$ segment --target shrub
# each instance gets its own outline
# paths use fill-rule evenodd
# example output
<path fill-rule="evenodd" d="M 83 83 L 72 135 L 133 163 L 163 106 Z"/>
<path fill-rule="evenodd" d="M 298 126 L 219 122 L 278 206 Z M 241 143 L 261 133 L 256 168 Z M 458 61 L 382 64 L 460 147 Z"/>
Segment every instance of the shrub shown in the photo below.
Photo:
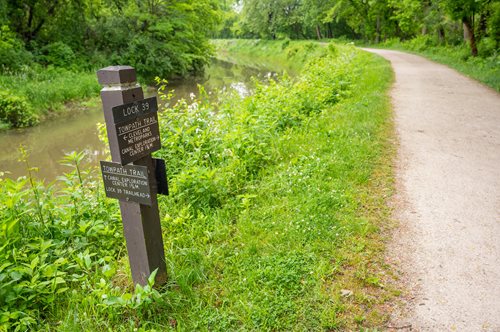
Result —
<path fill-rule="evenodd" d="M 433 38 L 427 35 L 420 35 L 404 43 L 410 50 L 419 51 L 423 51 L 425 50 L 433 44 L 432 39 Z"/>
<path fill-rule="evenodd" d="M 0 26 L 0 69 L 6 70 L 7 69 L 15 71 L 19 70 L 22 66 L 28 64 L 32 59 L 31 53 L 30 53 L 25 49 L 23 44 L 7 26 Z"/>
<path fill-rule="evenodd" d="M 238 195 L 244 184 L 258 176 L 259 172 L 274 160 L 272 142 L 277 136 L 295 127 L 299 127 L 310 118 L 349 95 L 355 80 L 355 70 L 358 59 L 353 48 L 348 51 L 349 56 L 339 56 L 336 48 L 332 46 L 330 52 L 314 58 L 304 67 L 304 73 L 300 79 L 292 79 L 286 76 L 281 78 L 279 83 L 272 81 L 267 85 L 256 82 L 254 94 L 242 100 L 237 96 L 224 96 L 226 102 L 221 104 L 211 101 L 202 91 L 201 96 L 190 105 L 183 99 L 172 107 L 159 114 L 163 149 L 157 153 L 167 161 L 173 196 L 180 201 L 188 202 L 191 207 L 197 209 L 216 208 L 225 204 L 229 198 Z M 306 50 L 317 48 L 315 44 L 310 43 L 293 48 L 299 57 L 310 53 Z"/>
<path fill-rule="evenodd" d="M 490 37 L 483 37 L 478 44 L 478 53 L 483 57 L 493 56 L 497 55 L 499 50 L 497 46 L 497 43 L 494 38 Z"/>
<path fill-rule="evenodd" d="M 25 97 L 19 96 L 12 93 L 8 91 L 0 91 L 0 120 L 8 124 L 13 127 L 19 128 L 20 127 L 27 127 L 36 124 L 39 120 L 38 115 L 34 111 L 27 101 Z"/>
<path fill-rule="evenodd" d="M 492 4 L 491 16 L 490 16 L 488 24 L 488 34 L 494 39 L 496 48 L 498 53 L 498 48 L 500 45 L 500 3 L 496 3 Z"/>
<path fill-rule="evenodd" d="M 58 41 L 59 42 L 52 43 L 45 46 L 41 49 L 41 55 L 39 57 L 40 62 L 47 65 L 53 65 L 59 67 L 69 67 L 75 60 L 75 55 L 71 47 L 62 42 Z"/>
<path fill-rule="evenodd" d="M 398 46 L 401 42 L 399 38 L 395 37 L 390 37 L 392 38 L 388 38 L 381 43 L 384 47 L 391 47 Z"/>

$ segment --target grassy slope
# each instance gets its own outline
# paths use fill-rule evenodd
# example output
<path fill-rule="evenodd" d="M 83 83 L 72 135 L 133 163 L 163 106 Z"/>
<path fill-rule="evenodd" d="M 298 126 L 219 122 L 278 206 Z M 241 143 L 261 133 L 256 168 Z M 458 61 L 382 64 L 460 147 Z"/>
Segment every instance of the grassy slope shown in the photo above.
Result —
<path fill-rule="evenodd" d="M 253 66 L 257 65 L 267 69 L 272 69 L 278 72 L 286 71 L 289 73 L 295 73 L 299 72 L 307 61 L 312 58 L 321 54 L 322 50 L 317 47 L 317 43 L 313 41 L 281 41 L 251 40 L 240 39 L 238 40 L 211 40 L 215 46 L 217 51 L 217 58 L 225 61 L 237 63 L 242 65 Z"/>
<path fill-rule="evenodd" d="M 381 58 L 343 46 L 326 48 L 302 43 L 283 46 L 280 42 L 259 42 L 265 49 L 251 48 L 252 56 L 276 54 L 273 48 L 282 48 L 289 62 L 315 58 L 315 63 L 293 80 L 261 87 L 255 95 L 242 101 L 237 96 L 214 105 L 197 100 L 198 106 L 179 105 L 160 114 L 163 143 L 161 154 L 167 161 L 172 195 L 159 199 L 169 278 L 169 283 L 156 291 L 148 287 L 130 290 L 127 259 L 118 243 L 122 243 L 115 201 L 103 199 L 95 178 L 86 174 L 82 182 L 75 171 L 60 191 L 36 186 L 19 191 L 27 182 L 0 181 L 5 204 L 0 210 L 1 232 L 16 214 L 27 227 L 7 231 L 20 233 L 9 245 L 16 249 L 0 250 L 8 265 L 2 265 L 0 290 L 9 293 L 9 301 L 1 304 L 10 314 L 0 316 L 0 323 L 19 324 L 35 329 L 68 331 L 93 330 L 232 330 L 357 330 L 363 327 L 383 327 L 387 313 L 380 309 L 395 292 L 385 281 L 390 272 L 383 264 L 384 231 L 391 223 L 386 202 L 392 191 L 392 120 L 387 92 L 392 76 L 389 64 Z M 35 269 L 41 280 L 34 280 L 24 266 L 37 264 L 40 254 L 44 261 Z M 41 245 L 24 245 L 47 241 L 57 244 L 57 251 L 39 249 Z M 311 50 L 319 54 L 332 53 L 322 58 L 311 57 Z M 53 220 L 49 226 L 35 220 Z M 37 301 L 25 301 L 28 294 Z"/>
<path fill-rule="evenodd" d="M 414 52 L 417 54 L 422 55 L 432 60 L 446 65 L 460 72 L 489 86 L 499 92 L 500 92 L 500 58 L 491 58 L 489 59 L 464 57 L 463 52 L 455 48 L 430 48 L 430 49 Z"/>
<path fill-rule="evenodd" d="M 392 127 L 387 90 L 392 78 L 390 67 L 383 59 L 366 54 L 360 54 L 360 79 L 350 97 L 312 118 L 303 126 L 292 129 L 273 143 L 273 150 L 279 157 L 261 175 L 257 182 L 248 183 L 244 195 L 214 214 L 207 212 L 200 217 L 193 215 L 168 216 L 165 234 L 172 278 L 175 303 L 167 309 L 168 320 L 185 330 L 209 329 L 218 330 L 293 330 L 356 329 L 362 326 L 382 326 L 387 315 L 377 307 L 394 294 L 383 282 L 386 271 L 382 266 L 383 230 L 390 222 L 386 200 L 391 191 L 391 140 Z M 281 42 L 226 41 L 218 43 L 219 51 L 229 43 L 238 51 L 238 57 L 243 53 L 266 60 L 280 54 L 280 61 L 298 56 L 303 62 L 313 56 L 303 52 L 309 43 L 286 45 L 284 55 L 277 51 L 284 48 Z M 161 317 L 156 321 L 163 325 L 167 318 Z M 289 52 L 289 48 L 300 50 Z"/>
<path fill-rule="evenodd" d="M 97 96 L 100 89 L 95 72 L 74 72 L 69 70 L 49 68 L 46 69 L 38 68 L 36 69 L 27 69 L 23 72 L 10 75 L 4 74 L 0 75 L 0 87 L 14 95 L 23 97 L 38 115 L 43 119 L 47 117 L 53 116 L 65 111 L 63 107 L 66 102 L 82 100 Z"/>
<path fill-rule="evenodd" d="M 260 184 L 252 193 L 256 197 L 251 207 L 239 217 L 235 248 L 241 248 L 238 258 L 225 276 L 225 290 L 232 299 L 229 310 L 239 312 L 245 322 L 245 327 L 253 329 L 262 327 L 288 330 L 355 329 L 357 325 L 378 326 L 385 320 L 384 313 L 375 309 L 392 293 L 383 287 L 380 265 L 383 246 L 380 230 L 390 224 L 386 200 L 391 191 L 391 168 L 392 152 L 390 142 L 392 127 L 389 104 L 386 92 L 392 78 L 388 64 L 381 59 L 365 55 L 368 63 L 351 98 L 323 112 L 320 116 L 310 121 L 307 127 L 296 131 L 276 144 L 282 158 L 278 164 L 267 170 Z M 269 44 L 259 55 L 268 57 L 280 43 Z M 304 285 L 301 289 L 287 289 L 287 285 L 298 280 Z M 241 303 L 253 304 L 247 312 L 241 312 Z M 342 289 L 351 290 L 354 295 L 345 297 L 340 294 Z M 253 47 L 249 50 L 255 57 L 260 52 Z M 246 52 L 245 41 L 239 52 Z"/>

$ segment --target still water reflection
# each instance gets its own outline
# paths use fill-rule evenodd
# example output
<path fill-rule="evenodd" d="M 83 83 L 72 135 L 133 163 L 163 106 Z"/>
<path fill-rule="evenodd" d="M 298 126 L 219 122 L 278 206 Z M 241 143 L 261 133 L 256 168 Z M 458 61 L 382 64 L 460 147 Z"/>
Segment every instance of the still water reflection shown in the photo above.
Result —
<path fill-rule="evenodd" d="M 87 156 L 86 164 L 98 165 L 98 161 L 106 158 L 104 144 L 98 140 L 97 122 L 104 122 L 102 111 L 100 107 L 96 107 L 74 113 L 67 116 L 46 122 L 33 128 L 0 132 L 0 172 L 5 172 L 7 177 L 16 178 L 27 174 L 26 166 L 19 161 L 20 155 L 19 146 L 24 145 L 30 153 L 28 160 L 31 166 L 39 169 L 36 177 L 49 181 L 53 181 L 62 173 L 71 171 L 70 167 L 61 165 L 59 162 L 65 154 L 74 151 L 85 151 Z M 235 88 L 241 96 L 248 95 L 252 76 L 260 80 L 266 80 L 272 74 L 265 70 L 247 67 L 217 60 L 213 60 L 203 77 L 169 81 L 168 88 L 175 91 L 174 100 L 182 98 L 189 99 L 190 95 L 198 93 L 198 84 L 203 84 L 208 92 L 228 88 Z M 155 94 L 154 89 L 148 89 L 147 94 Z"/>

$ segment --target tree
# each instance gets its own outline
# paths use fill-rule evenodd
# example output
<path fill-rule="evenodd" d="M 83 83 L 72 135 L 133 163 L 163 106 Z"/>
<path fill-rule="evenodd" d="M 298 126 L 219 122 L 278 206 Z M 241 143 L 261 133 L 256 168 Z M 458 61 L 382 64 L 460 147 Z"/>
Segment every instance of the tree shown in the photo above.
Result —
<path fill-rule="evenodd" d="M 80 4 L 80 1 L 54 0 L 9 0 L 7 5 L 11 24 L 16 32 L 18 32 L 27 43 L 37 38 L 42 29 L 60 12 L 64 12 L 71 6 Z"/>
<path fill-rule="evenodd" d="M 200 71 L 210 58 L 211 47 L 207 39 L 215 29 L 219 17 L 218 0 L 33 0 L 0 0 L 0 17 L 7 18 L 1 23 L 8 26 L 15 38 L 9 37 L 9 41 L 19 39 L 23 41 L 18 49 L 28 49 L 33 53 L 35 60 L 44 65 L 65 66 L 74 66 L 76 62 L 81 67 L 92 68 L 113 63 L 126 63 L 136 67 L 140 76 L 150 81 L 157 75 L 168 77 L 174 75 L 185 75 L 190 72 Z M 13 47 L 9 46 L 9 54 L 13 54 Z"/>
<path fill-rule="evenodd" d="M 475 15 L 481 13 L 486 7 L 490 0 L 442 0 L 441 3 L 444 9 L 455 19 L 461 20 L 463 25 L 464 33 L 464 39 L 469 43 L 471 50 L 471 54 L 476 57 L 478 53 L 476 42 L 475 25 Z"/>
<path fill-rule="evenodd" d="M 285 36 L 299 38 L 303 38 L 303 21 L 300 12 L 301 0 L 244 0 L 241 21 L 241 26 L 244 33 L 263 38 L 275 39 L 280 36 Z"/>
<path fill-rule="evenodd" d="M 419 0 L 389 0 L 388 4 L 393 10 L 393 16 L 390 18 L 395 21 L 396 21 L 404 37 L 412 37 L 417 34 L 418 30 L 422 30 L 424 10 L 425 3 Z M 425 29 L 425 25 L 423 28 Z"/>

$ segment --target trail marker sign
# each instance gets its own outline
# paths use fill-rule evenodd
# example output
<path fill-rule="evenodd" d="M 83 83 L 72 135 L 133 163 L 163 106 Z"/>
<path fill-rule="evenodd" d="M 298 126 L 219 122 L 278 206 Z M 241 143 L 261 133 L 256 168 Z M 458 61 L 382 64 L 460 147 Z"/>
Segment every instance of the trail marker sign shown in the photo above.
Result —
<path fill-rule="evenodd" d="M 119 123 L 136 117 L 144 114 L 153 113 L 158 111 L 157 97 L 151 97 L 146 99 L 145 99 L 122 105 L 116 106 L 112 108 L 113 116 L 115 123 Z"/>
<path fill-rule="evenodd" d="M 150 154 L 155 151 L 159 150 L 161 146 L 158 121 L 157 113 L 143 114 L 131 119 L 115 124 L 114 129 L 118 137 L 118 144 L 120 155 L 120 161 L 122 165 L 127 164 Z"/>
<path fill-rule="evenodd" d="M 136 74 L 134 68 L 127 66 L 110 66 L 97 71 L 98 81 L 102 85 L 101 96 L 112 161 L 101 161 L 101 169 L 107 197 L 119 199 L 120 208 L 133 280 L 135 284 L 146 285 L 152 272 L 157 270 L 155 281 L 159 284 L 166 282 L 166 266 L 157 198 L 157 194 L 168 194 L 165 165 L 164 161 L 152 158 L 150 153 L 161 148 L 157 111 L 158 107 L 156 97 L 144 99 L 142 88 L 136 82 Z"/>
<path fill-rule="evenodd" d="M 123 166 L 118 163 L 104 161 L 100 161 L 102 175 L 103 177 L 105 190 L 107 197 L 120 199 L 126 201 L 131 201 L 150 206 L 152 205 L 152 194 L 149 182 L 148 169 L 146 166 L 130 165 Z"/>

